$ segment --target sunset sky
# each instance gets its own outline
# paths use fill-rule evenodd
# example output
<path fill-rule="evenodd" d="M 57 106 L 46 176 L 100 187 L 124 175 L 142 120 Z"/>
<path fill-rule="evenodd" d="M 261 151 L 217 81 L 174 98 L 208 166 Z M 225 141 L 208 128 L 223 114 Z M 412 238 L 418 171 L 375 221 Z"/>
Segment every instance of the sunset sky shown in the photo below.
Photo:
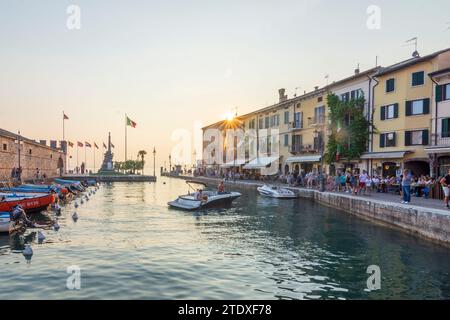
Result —
<path fill-rule="evenodd" d="M 237 107 L 240 115 L 276 102 L 279 88 L 285 88 L 291 97 L 299 86 L 298 93 L 326 84 L 325 75 L 330 74 L 330 82 L 351 75 L 359 62 L 362 70 L 374 67 L 376 55 L 384 66 L 410 57 L 414 47 L 404 45 L 405 41 L 415 36 L 419 37 L 419 53 L 427 54 L 450 46 L 450 1 L 434 0 L 432 5 L 424 1 L 315 1 L 213 0 L 205 1 L 173 0 L 169 1 L 61 0 L 0 0 L 0 127 L 36 139 L 62 139 L 62 110 L 71 118 L 66 123 L 66 138 L 71 141 L 94 142 L 101 146 L 111 130 L 115 146 L 115 160 L 124 160 L 124 113 L 139 124 L 136 129 L 129 128 L 129 158 L 135 158 L 138 150 L 145 149 L 150 154 L 155 145 L 157 152 L 157 166 L 164 164 L 175 142 L 170 141 L 174 130 L 184 129 L 193 131 L 195 121 L 206 125 L 224 118 L 230 110 Z M 79 5 L 81 12 L 81 30 L 69 30 L 66 25 L 68 5 Z M 381 30 L 371 30 L 365 26 L 369 15 L 365 12 L 371 4 L 381 7 Z M 88 168 L 93 166 L 92 151 L 88 158 Z M 97 169 L 102 159 L 99 151 L 96 157 Z"/>

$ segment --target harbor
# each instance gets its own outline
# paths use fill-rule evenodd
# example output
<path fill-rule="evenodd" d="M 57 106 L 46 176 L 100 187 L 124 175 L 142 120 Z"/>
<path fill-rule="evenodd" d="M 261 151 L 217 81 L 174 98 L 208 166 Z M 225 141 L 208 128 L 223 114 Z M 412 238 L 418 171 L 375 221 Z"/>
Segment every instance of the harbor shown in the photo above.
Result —
<path fill-rule="evenodd" d="M 259 196 L 254 190 L 242 191 L 242 197 L 236 200 L 231 207 L 191 212 L 169 209 L 167 203 L 189 190 L 184 180 L 160 177 L 156 183 L 121 183 L 101 184 L 96 194 L 76 209 L 79 217 L 76 223 L 72 218 L 74 202 L 62 206 L 59 231 L 44 230 L 46 239 L 39 245 L 35 231 L 22 238 L 0 235 L 0 299 L 159 299 L 398 299 L 449 299 L 450 293 L 447 288 L 450 259 L 447 248 L 349 215 L 345 211 L 320 205 L 308 199 L 278 200 Z M 383 274 L 381 291 L 367 291 L 367 266 L 379 265 Z M 66 290 L 67 269 L 71 265 L 81 269 L 81 290 Z M 22 254 L 25 243 L 31 243 L 34 254 L 29 264 Z M 227 185 L 226 191 L 235 189 Z"/>

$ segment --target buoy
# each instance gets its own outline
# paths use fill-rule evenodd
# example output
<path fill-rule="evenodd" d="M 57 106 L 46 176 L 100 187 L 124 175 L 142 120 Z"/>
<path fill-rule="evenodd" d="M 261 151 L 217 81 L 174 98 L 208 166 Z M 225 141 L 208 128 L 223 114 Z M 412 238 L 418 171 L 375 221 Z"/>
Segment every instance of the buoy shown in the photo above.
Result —
<path fill-rule="evenodd" d="M 75 211 L 72 215 L 73 220 L 76 221 L 78 220 L 78 216 L 76 212 Z"/>
<path fill-rule="evenodd" d="M 23 250 L 23 254 L 27 261 L 31 260 L 32 254 L 33 256 L 33 251 L 30 245 L 31 244 L 25 244 L 25 249 Z"/>
<path fill-rule="evenodd" d="M 57 231 L 60 229 L 60 226 L 57 221 L 56 221 L 53 226 L 53 228 L 56 232 Z"/>
<path fill-rule="evenodd" d="M 42 243 L 46 238 L 44 234 L 40 231 L 38 231 L 38 235 L 37 238 L 39 243 Z"/>

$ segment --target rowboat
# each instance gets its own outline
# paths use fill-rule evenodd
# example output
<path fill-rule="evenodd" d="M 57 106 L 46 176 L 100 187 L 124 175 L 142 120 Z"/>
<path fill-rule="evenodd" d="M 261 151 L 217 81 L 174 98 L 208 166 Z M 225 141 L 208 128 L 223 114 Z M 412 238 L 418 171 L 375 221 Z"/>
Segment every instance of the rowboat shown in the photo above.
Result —
<path fill-rule="evenodd" d="M 28 197 L 9 197 L 4 200 L 0 202 L 0 212 L 7 212 L 11 211 L 13 207 L 17 205 L 21 205 L 26 212 L 27 213 L 36 213 L 45 210 L 52 204 L 56 201 L 56 196 L 53 194 L 41 194 L 37 195 Z"/>

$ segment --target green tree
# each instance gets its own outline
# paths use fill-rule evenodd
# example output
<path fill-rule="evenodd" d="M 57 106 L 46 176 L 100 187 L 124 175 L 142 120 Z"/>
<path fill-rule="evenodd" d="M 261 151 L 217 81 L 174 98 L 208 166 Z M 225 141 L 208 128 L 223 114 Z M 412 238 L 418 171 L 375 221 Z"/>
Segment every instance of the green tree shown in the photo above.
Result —
<path fill-rule="evenodd" d="M 329 165 L 341 158 L 345 159 L 349 161 L 357 159 L 367 150 L 369 132 L 371 124 L 366 118 L 364 112 L 365 98 L 361 97 L 357 99 L 352 99 L 349 101 L 342 101 L 334 94 L 328 94 L 328 103 L 330 118 L 330 123 L 331 135 L 328 142 L 325 155 L 325 160 Z"/>
<path fill-rule="evenodd" d="M 145 156 L 147 155 L 147 152 L 144 150 L 140 150 L 138 153 L 138 159 L 140 156 L 141 161 L 139 162 L 141 162 L 140 167 L 142 171 L 142 175 L 144 175 Z"/>

